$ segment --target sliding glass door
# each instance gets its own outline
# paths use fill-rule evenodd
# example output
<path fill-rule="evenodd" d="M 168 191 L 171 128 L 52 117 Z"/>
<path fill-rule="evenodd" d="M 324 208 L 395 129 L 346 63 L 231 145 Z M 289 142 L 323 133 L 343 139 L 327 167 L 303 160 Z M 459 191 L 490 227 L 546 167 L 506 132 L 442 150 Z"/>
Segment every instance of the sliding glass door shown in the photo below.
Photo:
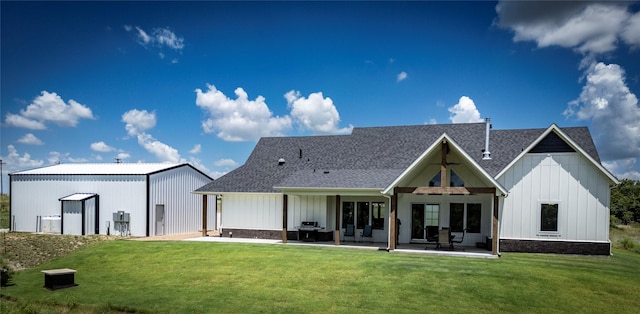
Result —
<path fill-rule="evenodd" d="M 420 203 L 416 204 L 412 204 L 411 236 L 412 240 L 425 240 L 427 237 L 427 229 L 433 229 L 437 230 L 439 223 L 439 214 L 440 208 L 439 204 L 423 204 Z"/>

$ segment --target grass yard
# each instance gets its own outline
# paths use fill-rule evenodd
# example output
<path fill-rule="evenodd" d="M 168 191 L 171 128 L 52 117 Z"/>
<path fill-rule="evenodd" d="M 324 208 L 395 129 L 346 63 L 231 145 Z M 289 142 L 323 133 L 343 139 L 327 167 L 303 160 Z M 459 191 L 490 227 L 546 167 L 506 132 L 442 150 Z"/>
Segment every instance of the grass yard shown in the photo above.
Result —
<path fill-rule="evenodd" d="M 0 229 L 7 229 L 10 227 L 9 224 L 9 195 L 7 194 L 1 194 L 0 197 Z"/>
<path fill-rule="evenodd" d="M 602 312 L 631 313 L 640 310 L 640 254 L 616 249 L 613 257 L 595 257 L 505 253 L 500 259 L 481 259 L 419 255 L 354 249 L 299 246 L 223 243 L 107 241 L 88 245 L 69 255 L 53 260 L 35 268 L 17 272 L 12 281 L 14 285 L 2 289 L 1 313 L 54 313 L 59 312 L 82 313 L 119 312 L 178 313 L 239 312 L 373 312 L 377 313 L 398 312 Z M 78 270 L 76 278 L 77 287 L 52 291 L 42 288 L 43 276 L 40 269 L 71 268 Z"/>

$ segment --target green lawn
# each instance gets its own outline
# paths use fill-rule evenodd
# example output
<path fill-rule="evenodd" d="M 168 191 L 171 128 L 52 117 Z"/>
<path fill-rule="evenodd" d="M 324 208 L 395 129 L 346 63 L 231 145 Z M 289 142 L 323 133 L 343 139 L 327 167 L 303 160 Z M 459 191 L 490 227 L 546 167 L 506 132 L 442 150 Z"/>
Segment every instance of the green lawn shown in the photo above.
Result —
<path fill-rule="evenodd" d="M 7 229 L 10 227 L 9 224 L 9 195 L 7 194 L 1 194 L 0 197 L 0 229 Z"/>
<path fill-rule="evenodd" d="M 2 288 L 2 313 L 19 312 L 53 312 L 68 311 L 82 313 L 118 311 L 137 312 L 197 313 L 214 312 L 473 312 L 637 312 L 640 307 L 640 254 L 615 249 L 613 257 L 595 257 L 525 254 L 505 254 L 499 259 L 482 259 L 434 256 L 341 248 L 222 243 L 108 241 L 90 245 L 70 255 L 49 262 L 38 268 L 17 272 L 13 279 L 14 286 Z M 44 290 L 41 269 L 72 268 L 78 270 L 76 277 L 77 287 L 52 291 Z"/>

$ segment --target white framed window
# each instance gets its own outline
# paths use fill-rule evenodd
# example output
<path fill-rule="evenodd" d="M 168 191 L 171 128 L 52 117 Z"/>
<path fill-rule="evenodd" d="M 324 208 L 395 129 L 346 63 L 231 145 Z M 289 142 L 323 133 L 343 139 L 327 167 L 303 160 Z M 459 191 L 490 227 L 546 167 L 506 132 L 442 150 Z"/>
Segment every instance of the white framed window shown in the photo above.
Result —
<path fill-rule="evenodd" d="M 560 207 L 558 202 L 539 202 L 539 232 L 544 233 L 559 233 L 559 213 Z"/>

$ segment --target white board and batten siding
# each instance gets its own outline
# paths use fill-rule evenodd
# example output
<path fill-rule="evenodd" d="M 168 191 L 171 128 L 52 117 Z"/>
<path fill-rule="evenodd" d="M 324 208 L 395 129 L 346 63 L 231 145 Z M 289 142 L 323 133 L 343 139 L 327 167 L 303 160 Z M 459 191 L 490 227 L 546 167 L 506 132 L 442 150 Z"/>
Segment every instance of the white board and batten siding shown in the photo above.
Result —
<path fill-rule="evenodd" d="M 224 194 L 222 198 L 222 228 L 239 229 L 268 230 L 282 230 L 283 206 L 283 194 L 276 193 L 252 194 Z M 335 221 L 335 213 L 333 204 L 329 206 L 327 202 L 328 197 L 323 195 L 288 195 L 288 205 L 287 230 L 294 231 L 299 227 L 302 221 L 317 221 L 319 226 L 333 228 Z"/>
<path fill-rule="evenodd" d="M 504 200 L 500 230 L 500 238 L 509 239 L 550 240 L 604 242 L 609 241 L 609 218 L 610 212 L 608 206 L 610 198 L 609 179 L 580 153 L 537 153 L 525 155 L 497 180 L 510 192 Z M 558 204 L 558 232 L 540 232 L 541 204 Z"/>
<path fill-rule="evenodd" d="M 237 194 L 224 194 L 222 197 L 222 226 L 223 230 L 227 228 L 234 229 L 267 230 L 282 230 L 282 213 L 283 195 L 276 193 L 254 194 L 246 194 L 241 193 Z"/>

